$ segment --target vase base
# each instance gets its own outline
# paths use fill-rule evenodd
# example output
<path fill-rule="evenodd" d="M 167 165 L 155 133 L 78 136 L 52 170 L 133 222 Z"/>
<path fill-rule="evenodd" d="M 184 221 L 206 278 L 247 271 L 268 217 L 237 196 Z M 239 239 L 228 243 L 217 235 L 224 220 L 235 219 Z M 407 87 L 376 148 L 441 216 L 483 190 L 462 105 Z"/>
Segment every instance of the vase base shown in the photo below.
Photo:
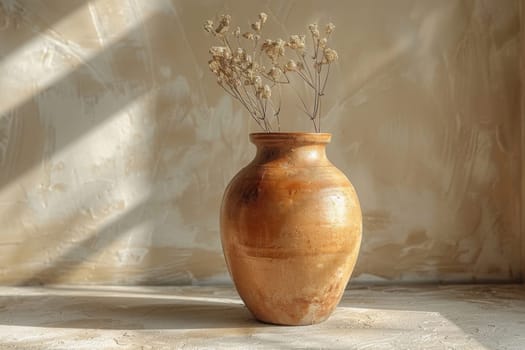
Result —
<path fill-rule="evenodd" d="M 290 327 L 295 326 L 306 326 L 318 324 L 325 322 L 329 317 L 329 316 L 324 317 L 322 318 L 312 319 L 308 320 L 303 318 L 303 319 L 296 322 L 289 320 L 282 320 L 272 319 L 272 320 L 259 317 L 254 315 L 254 318 L 259 322 L 264 324 L 280 326 L 286 326 Z"/>

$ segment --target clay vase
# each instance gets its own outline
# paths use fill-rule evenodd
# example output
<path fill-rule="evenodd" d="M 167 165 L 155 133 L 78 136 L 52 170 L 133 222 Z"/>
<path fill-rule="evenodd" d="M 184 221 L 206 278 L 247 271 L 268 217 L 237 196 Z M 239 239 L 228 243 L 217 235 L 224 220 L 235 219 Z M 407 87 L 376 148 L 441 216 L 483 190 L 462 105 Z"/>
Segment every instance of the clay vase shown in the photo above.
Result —
<path fill-rule="evenodd" d="M 221 239 L 227 265 L 236 288 L 243 301 L 255 318 L 266 323 L 286 325 L 303 325 L 319 323 L 327 319 L 339 302 L 356 263 L 362 235 L 362 215 L 356 192 L 346 176 L 327 159 L 325 149 L 331 138 L 329 133 L 255 133 L 250 135 L 250 139 L 257 147 L 256 157 L 233 178 L 225 191 L 221 209 Z"/>

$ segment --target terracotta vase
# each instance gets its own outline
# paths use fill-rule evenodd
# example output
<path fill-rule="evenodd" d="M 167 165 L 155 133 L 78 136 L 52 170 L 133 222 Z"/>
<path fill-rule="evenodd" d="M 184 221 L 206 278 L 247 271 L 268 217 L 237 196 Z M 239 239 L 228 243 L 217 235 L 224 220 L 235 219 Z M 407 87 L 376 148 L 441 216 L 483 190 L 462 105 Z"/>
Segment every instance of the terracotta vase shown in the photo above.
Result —
<path fill-rule="evenodd" d="M 361 241 L 362 227 L 362 215 L 356 192 L 346 176 L 327 159 L 325 149 L 331 138 L 329 133 L 254 133 L 249 136 L 258 149 L 255 158 L 232 179 L 224 194 L 221 210 L 221 240 L 228 268 L 237 290 L 247 307 L 258 320 L 268 323 L 287 325 L 302 325 L 318 323 L 328 318 L 339 302 L 355 265 Z"/>

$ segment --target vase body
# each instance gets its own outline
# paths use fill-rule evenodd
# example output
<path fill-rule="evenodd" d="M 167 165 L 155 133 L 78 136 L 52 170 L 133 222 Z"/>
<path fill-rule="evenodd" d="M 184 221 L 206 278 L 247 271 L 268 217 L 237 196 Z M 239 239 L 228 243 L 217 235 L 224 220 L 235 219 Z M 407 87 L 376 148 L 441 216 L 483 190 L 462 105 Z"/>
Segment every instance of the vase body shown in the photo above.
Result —
<path fill-rule="evenodd" d="M 326 157 L 325 148 L 330 139 L 330 134 L 314 133 L 256 133 L 249 136 L 258 149 L 254 160 L 237 174 L 226 188 L 221 207 L 221 241 L 228 269 L 238 292 L 247 307 L 258 320 L 269 323 L 288 325 L 304 325 L 322 322 L 330 315 L 339 302 L 356 263 L 362 235 L 362 216 L 356 192 L 348 179 Z"/>

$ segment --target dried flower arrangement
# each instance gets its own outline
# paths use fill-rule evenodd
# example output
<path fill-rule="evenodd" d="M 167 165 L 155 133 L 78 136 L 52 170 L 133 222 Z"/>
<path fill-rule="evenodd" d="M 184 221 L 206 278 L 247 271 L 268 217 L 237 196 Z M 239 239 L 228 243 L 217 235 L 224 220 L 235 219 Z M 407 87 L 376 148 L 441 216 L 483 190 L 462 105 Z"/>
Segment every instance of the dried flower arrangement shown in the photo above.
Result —
<path fill-rule="evenodd" d="M 329 39 L 335 28 L 333 23 L 326 24 L 324 37 L 320 32 L 317 24 L 310 24 L 308 28 L 312 39 L 312 48 L 308 52 L 305 35 L 291 35 L 288 41 L 267 39 L 262 40 L 262 32 L 269 16 L 261 12 L 249 31 L 242 33 L 240 27 L 230 30 L 231 15 L 221 15 L 216 25 L 212 20 L 205 21 L 204 30 L 218 40 L 222 46 L 212 46 L 209 51 L 212 57 L 209 62 L 209 68 L 217 76 L 217 82 L 225 91 L 242 104 L 261 128 L 267 132 L 272 132 L 274 121 L 280 132 L 279 115 L 282 101 L 281 84 L 293 85 L 289 75 L 296 74 L 312 92 L 313 102 L 308 104 L 297 94 L 301 102 L 303 111 L 308 115 L 313 124 L 315 132 L 321 132 L 321 103 L 330 71 L 331 64 L 338 59 L 337 52 L 328 46 Z M 287 56 L 287 49 L 291 50 L 293 57 Z M 275 89 L 279 90 L 277 94 L 271 93 Z"/>

